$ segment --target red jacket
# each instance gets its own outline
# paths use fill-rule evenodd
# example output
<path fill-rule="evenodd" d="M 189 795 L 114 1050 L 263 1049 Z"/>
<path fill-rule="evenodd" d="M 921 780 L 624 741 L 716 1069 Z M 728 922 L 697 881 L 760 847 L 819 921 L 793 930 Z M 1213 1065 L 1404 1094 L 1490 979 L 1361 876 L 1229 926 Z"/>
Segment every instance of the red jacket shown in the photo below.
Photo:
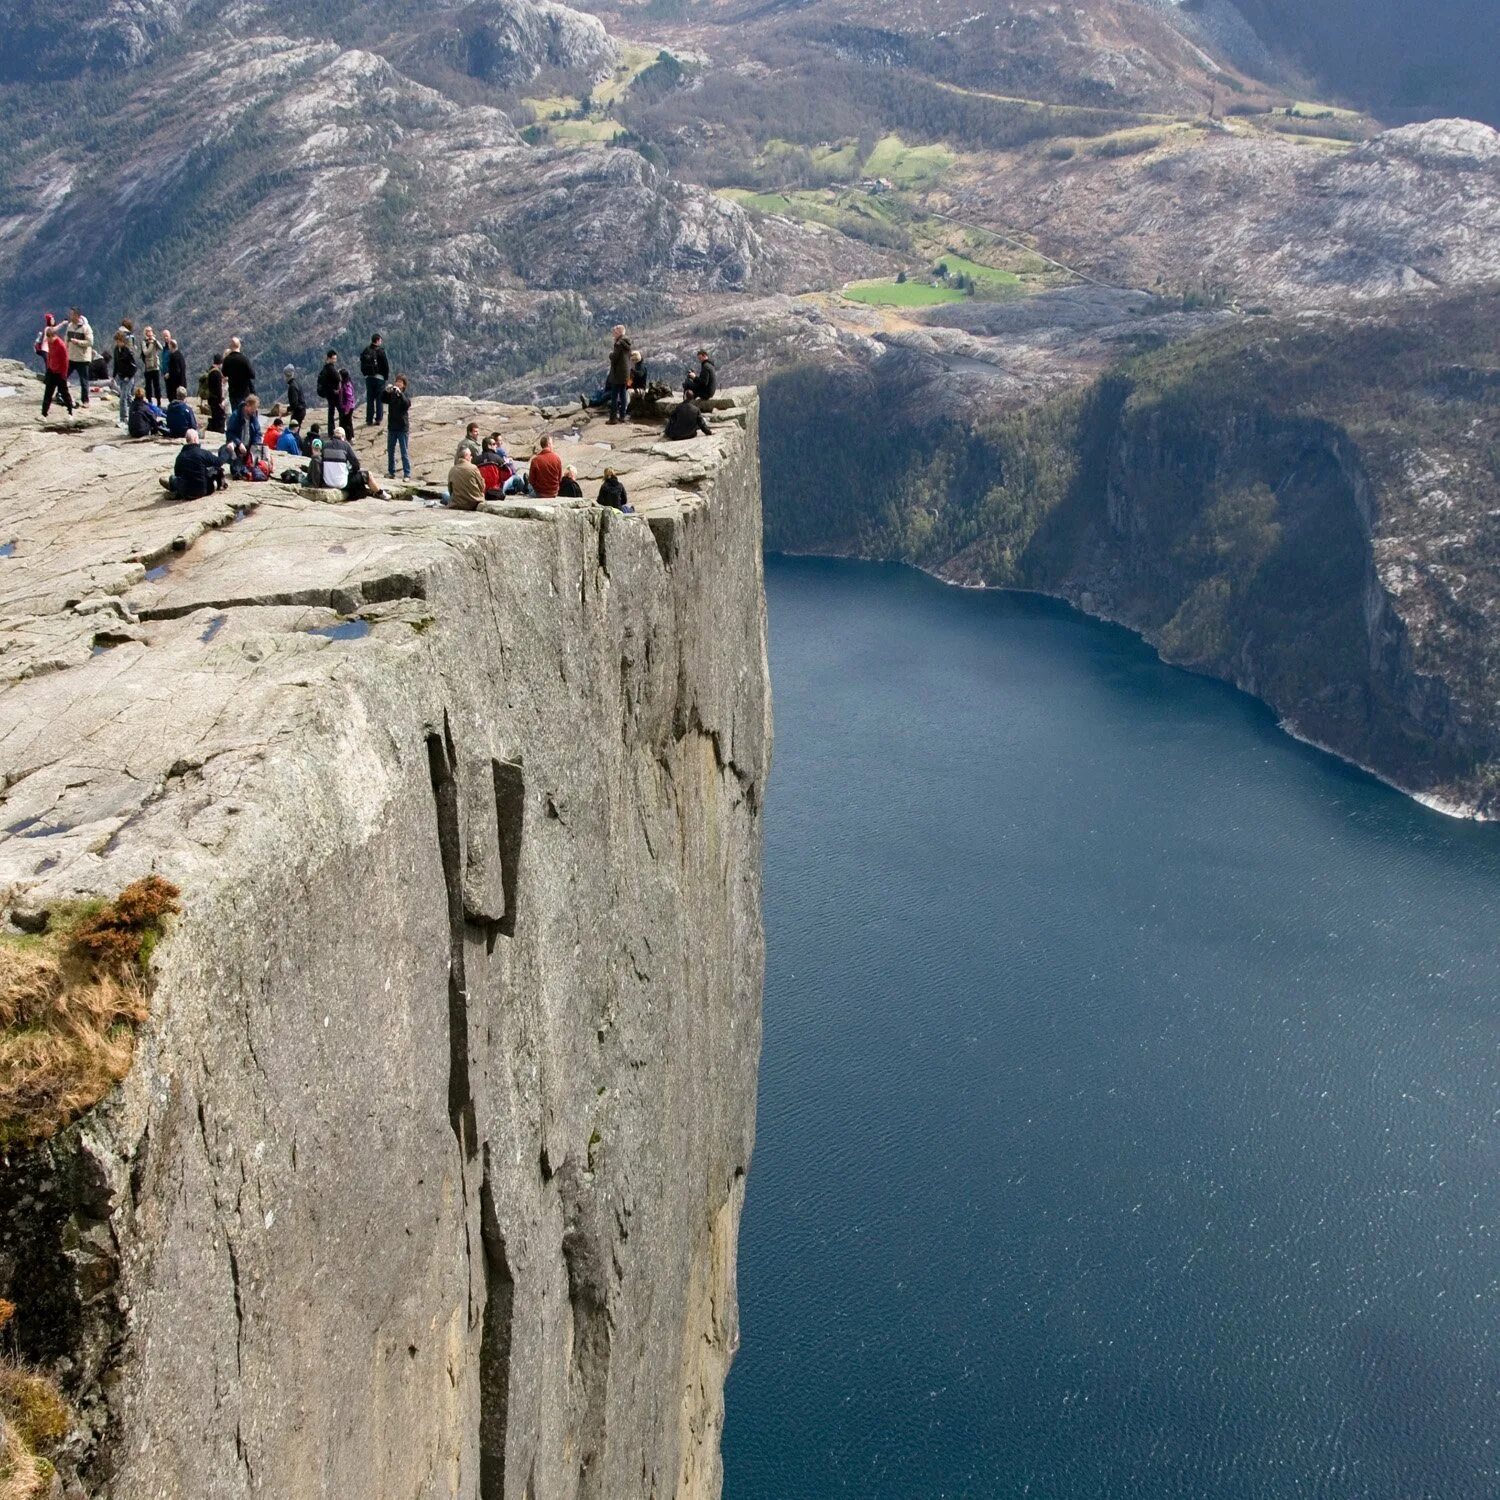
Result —
<path fill-rule="evenodd" d="M 499 466 L 493 463 L 486 463 L 478 466 L 480 474 L 483 476 L 487 492 L 501 489 L 504 482 Z"/>
<path fill-rule="evenodd" d="M 554 450 L 548 449 L 540 452 L 532 459 L 529 468 L 529 482 L 536 495 L 543 498 L 554 498 L 558 496 L 563 473 L 563 465 L 560 457 Z"/>
<path fill-rule="evenodd" d="M 65 379 L 69 376 L 69 357 L 66 342 L 60 337 L 54 336 L 48 340 L 45 353 L 48 372 Z"/>

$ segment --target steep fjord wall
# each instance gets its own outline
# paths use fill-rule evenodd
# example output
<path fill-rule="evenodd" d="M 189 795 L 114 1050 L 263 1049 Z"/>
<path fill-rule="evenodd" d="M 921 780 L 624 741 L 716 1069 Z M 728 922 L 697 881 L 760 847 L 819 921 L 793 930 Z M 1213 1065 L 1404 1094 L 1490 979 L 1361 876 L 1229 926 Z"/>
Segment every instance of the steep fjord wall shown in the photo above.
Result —
<path fill-rule="evenodd" d="M 110 892 L 150 869 L 182 887 L 185 913 L 160 954 L 152 1011 L 123 1090 L 46 1147 L 9 1158 L 0 1257 L 30 1351 L 61 1369 L 87 1423 L 75 1453 L 87 1492 L 121 1500 L 250 1496 L 708 1497 L 719 1494 L 723 1379 L 737 1339 L 734 1248 L 752 1137 L 762 969 L 759 808 L 770 755 L 755 399 L 741 393 L 704 441 L 671 449 L 586 428 L 575 455 L 588 488 L 606 459 L 625 474 L 641 518 L 570 506 L 460 516 L 378 501 L 327 507 L 269 485 L 251 516 L 195 538 L 162 578 L 141 578 L 162 525 L 184 532 L 184 509 L 161 522 L 144 462 L 114 502 L 129 519 L 79 525 L 75 585 L 29 584 L 51 666 L 2 694 L 8 827 L 40 814 L 49 836 L 0 843 L 9 907 L 25 916 L 74 891 Z M 69 526 L 76 451 L 26 436 L 4 450 L 20 561 Z M 467 402 L 419 406 L 418 468 L 445 470 Z M 483 412 L 523 442 L 546 424 L 536 413 Z M 91 656 L 100 618 L 119 640 Z M 197 520 L 231 520 L 207 500 Z"/>

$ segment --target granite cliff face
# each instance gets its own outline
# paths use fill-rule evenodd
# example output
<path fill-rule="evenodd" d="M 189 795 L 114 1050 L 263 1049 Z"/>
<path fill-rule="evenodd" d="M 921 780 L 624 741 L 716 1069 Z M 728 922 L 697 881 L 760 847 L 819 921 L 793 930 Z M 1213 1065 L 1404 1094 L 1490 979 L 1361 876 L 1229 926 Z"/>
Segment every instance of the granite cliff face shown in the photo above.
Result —
<path fill-rule="evenodd" d="M 6 911 L 29 923 L 64 897 L 113 891 L 151 870 L 182 888 L 184 915 L 158 953 L 153 1005 L 124 1088 L 73 1127 L 0 1166 L 0 1287 L 19 1302 L 22 1349 L 60 1372 L 84 1419 L 68 1461 L 91 1496 L 707 1496 L 718 1495 L 722 1382 L 736 1343 L 735 1244 L 753 1129 L 760 1000 L 759 813 L 770 754 L 755 397 L 740 392 L 714 418 L 714 438 L 671 448 L 566 414 L 430 400 L 415 409 L 418 475 L 445 472 L 464 419 L 492 421 L 521 449 L 552 428 L 591 493 L 606 461 L 623 473 L 639 517 L 568 502 L 459 515 L 394 500 L 327 506 L 275 483 L 177 507 L 161 502 L 154 478 L 171 450 L 93 431 L 44 433 L 0 400 L 0 507 L 6 539 L 0 710 L 5 796 L 0 868 Z"/>

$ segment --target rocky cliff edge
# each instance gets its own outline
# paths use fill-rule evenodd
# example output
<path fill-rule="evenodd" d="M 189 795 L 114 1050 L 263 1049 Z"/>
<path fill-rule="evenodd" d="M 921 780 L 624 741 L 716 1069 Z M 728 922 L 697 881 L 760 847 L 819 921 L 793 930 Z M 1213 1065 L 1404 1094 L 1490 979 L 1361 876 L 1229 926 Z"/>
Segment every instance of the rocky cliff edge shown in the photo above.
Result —
<path fill-rule="evenodd" d="M 0 399 L 0 772 L 0 885 L 8 915 L 34 929 L 48 907 L 157 873 L 180 887 L 184 912 L 154 958 L 154 994 L 126 1083 L 83 1120 L 0 1164 L 0 1289 L 18 1301 L 21 1351 L 57 1372 L 81 1419 L 59 1466 L 77 1493 L 113 1497 L 364 1496 L 716 1496 L 723 1379 L 737 1338 L 734 1247 L 752 1136 L 760 1021 L 759 811 L 770 749 L 755 396 L 737 391 L 712 418 L 713 436 L 677 446 L 579 414 L 418 399 L 412 440 L 418 477 L 441 478 L 466 419 L 498 427 L 518 453 L 550 429 L 592 496 L 606 462 L 624 476 L 638 517 L 579 503 L 507 504 L 465 516 L 403 500 L 326 504 L 274 481 L 185 505 L 161 498 L 171 446 L 122 441 L 111 426 L 42 431 L 27 390 Z"/>

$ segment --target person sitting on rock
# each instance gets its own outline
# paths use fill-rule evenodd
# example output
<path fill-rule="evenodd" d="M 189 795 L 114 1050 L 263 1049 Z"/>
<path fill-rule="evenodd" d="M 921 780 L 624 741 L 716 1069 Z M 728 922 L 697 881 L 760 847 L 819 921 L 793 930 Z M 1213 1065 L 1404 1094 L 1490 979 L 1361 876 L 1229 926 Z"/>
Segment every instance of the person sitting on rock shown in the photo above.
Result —
<path fill-rule="evenodd" d="M 688 398 L 675 408 L 668 420 L 664 434 L 667 441 L 688 441 L 700 434 L 711 436 L 711 430 L 701 411 L 692 399 Z"/>
<path fill-rule="evenodd" d="M 178 439 L 183 438 L 195 425 L 194 415 L 188 402 L 186 387 L 178 387 L 173 393 L 173 398 L 169 404 L 166 413 L 166 429 L 169 435 Z"/>
<path fill-rule="evenodd" d="M 553 449 L 551 436 L 545 433 L 539 440 L 538 449 L 529 466 L 528 479 L 530 488 L 537 497 L 550 499 L 558 497 L 563 475 L 563 466 L 560 457 Z"/>
<path fill-rule="evenodd" d="M 560 498 L 583 498 L 583 492 L 578 480 L 575 466 L 569 465 L 565 470 L 558 492 Z"/>
<path fill-rule="evenodd" d="M 451 507 L 456 510 L 477 511 L 486 498 L 485 481 L 474 461 L 474 453 L 466 446 L 461 445 L 448 475 L 448 489 Z M 472 424 L 476 433 L 478 424 Z"/>
<path fill-rule="evenodd" d="M 54 397 L 61 399 L 70 416 L 75 409 L 69 387 L 69 358 L 67 344 L 58 326 L 54 324 L 47 331 L 45 342 L 46 369 L 41 414 L 44 418 L 48 416 Z"/>
<path fill-rule="evenodd" d="M 717 373 L 715 364 L 706 349 L 699 349 L 697 353 L 699 367 L 696 373 L 689 372 L 684 381 L 684 399 L 700 402 L 713 399 L 717 391 Z"/>
<path fill-rule="evenodd" d="M 626 489 L 613 468 L 606 468 L 597 500 L 599 505 L 616 510 L 625 514 L 635 514 L 634 509 L 629 503 Z"/>
<path fill-rule="evenodd" d="M 346 438 L 334 434 L 323 440 L 321 452 L 321 487 L 342 490 L 347 499 L 356 500 L 369 496 L 380 497 L 383 493 L 373 475 L 363 467 L 352 445 Z"/>
<path fill-rule="evenodd" d="M 230 444 L 251 450 L 261 446 L 263 442 L 262 429 L 259 414 L 259 398 L 252 394 L 246 396 L 230 418 L 226 430 L 226 437 Z"/>
<path fill-rule="evenodd" d="M 493 437 L 483 439 L 482 450 L 476 466 L 484 482 L 486 499 L 495 500 L 503 498 L 503 488 L 510 475 L 502 469 Z"/>
<path fill-rule="evenodd" d="M 127 426 L 128 436 L 133 439 L 151 438 L 162 434 L 165 428 L 147 402 L 144 385 L 139 385 L 134 388 L 127 414 Z"/>
<path fill-rule="evenodd" d="M 630 390 L 645 393 L 649 387 L 649 372 L 642 351 L 636 350 L 631 352 L 629 384 Z"/>
<path fill-rule="evenodd" d="M 203 498 L 214 491 L 228 488 L 222 462 L 218 456 L 201 446 L 199 432 L 190 428 L 184 435 L 183 444 L 178 452 L 172 477 L 160 479 L 161 485 L 176 499 L 189 500 Z"/>
<path fill-rule="evenodd" d="M 456 463 L 460 452 L 467 451 L 473 461 L 477 462 L 483 450 L 483 446 L 480 436 L 480 423 L 471 421 L 466 427 L 465 436 L 460 440 L 455 456 Z"/>
<path fill-rule="evenodd" d="M 275 445 L 275 450 L 292 456 L 303 456 L 303 451 L 300 440 L 299 421 L 293 417 Z"/>

